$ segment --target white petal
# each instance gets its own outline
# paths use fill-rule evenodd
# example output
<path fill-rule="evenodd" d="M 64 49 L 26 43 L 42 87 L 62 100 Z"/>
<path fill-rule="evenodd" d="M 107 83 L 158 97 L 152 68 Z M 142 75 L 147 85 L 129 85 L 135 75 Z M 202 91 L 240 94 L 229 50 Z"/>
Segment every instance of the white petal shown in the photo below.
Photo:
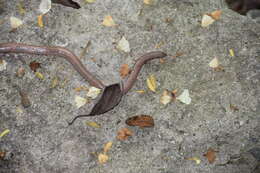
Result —
<path fill-rule="evenodd" d="M 12 29 L 16 29 L 17 28 L 23 24 L 22 20 L 21 20 L 18 18 L 14 17 L 10 17 L 10 24 Z"/>
<path fill-rule="evenodd" d="M 191 99 L 189 95 L 189 90 L 185 89 L 184 90 L 181 95 L 176 98 L 182 102 L 182 103 L 189 104 L 191 103 Z"/>
<path fill-rule="evenodd" d="M 87 99 L 84 98 L 79 96 L 75 96 L 75 101 L 77 108 L 80 108 L 81 107 L 87 103 Z"/>
<path fill-rule="evenodd" d="M 219 62 L 217 58 L 215 58 L 211 60 L 209 64 L 209 66 L 213 68 L 217 68 L 219 66 Z"/>
<path fill-rule="evenodd" d="M 117 48 L 122 51 L 126 52 L 130 52 L 130 47 L 129 43 L 124 36 L 123 36 L 119 42 L 118 43 Z"/>
<path fill-rule="evenodd" d="M 51 8 L 51 0 L 41 0 L 41 2 L 39 6 L 39 10 L 41 14 L 46 14 Z"/>
<path fill-rule="evenodd" d="M 204 16 L 203 14 L 201 25 L 203 27 L 207 27 L 216 21 L 212 18 L 212 17 L 205 14 Z"/>
<path fill-rule="evenodd" d="M 94 99 L 101 93 L 101 89 L 93 87 L 90 87 L 88 92 L 87 95 L 89 97 L 93 99 Z"/>
<path fill-rule="evenodd" d="M 0 71 L 2 71 L 6 70 L 7 66 L 7 62 L 4 60 L 0 60 Z"/>

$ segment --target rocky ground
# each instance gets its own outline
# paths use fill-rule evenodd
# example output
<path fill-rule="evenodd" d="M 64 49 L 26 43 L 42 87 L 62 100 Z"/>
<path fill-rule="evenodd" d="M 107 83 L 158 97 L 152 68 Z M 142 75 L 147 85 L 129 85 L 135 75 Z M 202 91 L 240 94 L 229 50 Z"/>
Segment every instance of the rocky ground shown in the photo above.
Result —
<path fill-rule="evenodd" d="M 67 122 L 80 113 L 89 112 L 95 101 L 94 100 L 78 109 L 75 103 L 75 96 L 87 97 L 85 91 L 75 91 L 79 86 L 91 87 L 63 58 L 18 54 L 0 54 L 0 59 L 7 63 L 6 69 L 0 70 L 0 133 L 8 129 L 9 133 L 0 138 L 0 155 L 6 154 L 0 157 L 0 172 L 7 173 L 11 172 L 28 173 L 40 172 L 87 173 L 234 173 L 258 173 L 260 165 L 260 26 L 258 15 L 243 16 L 229 9 L 223 1 L 209 0 L 159 0 L 150 5 L 144 4 L 142 0 L 98 0 L 91 4 L 78 0 L 82 8 L 74 9 L 57 4 L 53 4 L 51 9 L 43 18 L 44 27 L 39 27 L 37 23 L 38 10 L 40 2 L 19 0 L 8 1 L 0 0 L 0 42 L 19 42 L 38 45 L 63 46 L 80 56 L 88 41 L 92 42 L 81 59 L 85 66 L 107 85 L 121 81 L 119 72 L 120 66 L 125 63 L 132 67 L 137 57 L 149 51 L 161 50 L 169 54 L 164 63 L 155 60 L 145 65 L 135 85 L 116 108 L 104 115 L 80 119 L 68 127 Z M 189 90 L 191 104 L 185 104 L 177 100 L 164 106 L 160 101 L 160 97 L 165 89 L 172 90 L 177 89 L 177 97 L 185 89 Z M 124 121 L 131 116 L 143 114 L 153 116 L 155 124 L 153 128 L 129 127 Z M 206 28 L 201 26 L 202 15 L 216 10 L 222 10 L 221 18 Z M 108 162 L 100 164 L 97 157 L 102 152 L 104 145 L 110 141 L 114 144 L 107 153 Z M 147 89 L 146 80 L 152 73 L 159 84 L 155 93 Z M 118 130 L 125 127 L 132 131 L 133 135 L 122 141 L 117 139 Z M 129 43 L 131 51 L 126 53 L 116 47 L 123 35 Z M 28 65 L 33 61 L 39 62 L 41 67 L 37 71 L 43 75 L 44 79 L 39 79 Z M 31 105 L 25 109 L 21 104 L 20 89 L 28 94 Z M 22 20 L 23 25 L 16 29 L 12 29 L 9 21 L 12 16 Z M 109 27 L 102 25 L 103 20 L 106 15 L 111 15 L 116 25 Z M 213 58 L 218 58 L 221 67 L 215 70 L 208 65 Z M 208 158 L 204 156 L 212 148 L 216 157 L 210 164 Z M 17 71 L 21 68 L 25 69 L 25 74 L 17 77 Z M 100 127 L 89 126 L 85 122 L 96 122 Z M 57 79 L 57 85 L 53 86 L 53 79 Z M 138 93 L 137 90 L 145 90 L 145 93 Z M 174 58 L 172 56 L 182 53 L 182 55 Z M 234 55 L 229 51 L 233 49 Z"/>

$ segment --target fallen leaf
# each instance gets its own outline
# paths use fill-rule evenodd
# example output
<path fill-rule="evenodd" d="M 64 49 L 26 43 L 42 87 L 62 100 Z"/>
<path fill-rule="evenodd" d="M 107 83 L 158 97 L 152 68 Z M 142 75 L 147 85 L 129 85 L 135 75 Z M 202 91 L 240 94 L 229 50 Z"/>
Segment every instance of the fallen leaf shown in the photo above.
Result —
<path fill-rule="evenodd" d="M 214 19 L 210 16 L 206 14 L 204 14 L 202 18 L 201 25 L 203 27 L 207 27 L 215 22 L 215 19 Z"/>
<path fill-rule="evenodd" d="M 39 12 L 42 14 L 46 14 L 51 8 L 51 4 L 52 4 L 51 0 L 41 0 L 41 2 L 39 6 Z"/>
<path fill-rule="evenodd" d="M 156 80 L 154 76 L 155 75 L 150 75 L 147 79 L 147 85 L 148 87 L 151 91 L 156 92 L 157 85 L 156 84 Z"/>
<path fill-rule="evenodd" d="M 192 158 L 187 158 L 187 160 L 191 160 L 196 162 L 196 164 L 200 164 L 201 162 L 201 160 L 197 157 L 190 157 Z"/>
<path fill-rule="evenodd" d="M 174 58 L 174 59 L 180 56 L 184 55 L 184 53 L 182 52 L 178 52 L 173 56 L 171 57 Z"/>
<path fill-rule="evenodd" d="M 222 12 L 221 10 L 217 10 L 209 14 L 213 19 L 218 20 L 219 20 Z"/>
<path fill-rule="evenodd" d="M 210 164 L 214 163 L 214 162 L 216 158 L 216 152 L 211 148 L 209 148 L 206 154 L 202 155 L 205 156 L 207 158 Z"/>
<path fill-rule="evenodd" d="M 79 4 L 78 3 L 71 0 L 52 0 L 52 3 L 55 3 L 60 4 L 64 6 L 70 7 L 76 9 L 77 9 L 81 8 Z"/>
<path fill-rule="evenodd" d="M 18 18 L 14 17 L 10 17 L 10 24 L 12 29 L 16 29 L 22 25 L 23 24 L 22 20 L 21 20 Z"/>
<path fill-rule="evenodd" d="M 19 92 L 21 99 L 21 103 L 24 108 L 27 108 L 31 106 L 31 103 L 27 93 L 23 90 L 20 90 Z"/>
<path fill-rule="evenodd" d="M 101 23 L 105 26 L 109 27 L 116 26 L 116 25 L 112 17 L 112 16 L 107 15 L 109 16 L 105 16 L 103 22 Z"/>
<path fill-rule="evenodd" d="M 42 80 L 44 79 L 44 75 L 43 74 L 39 72 L 35 72 L 36 77 Z"/>
<path fill-rule="evenodd" d="M 10 131 L 11 130 L 7 129 L 5 130 L 0 134 L 0 138 L 1 138 L 8 134 Z"/>
<path fill-rule="evenodd" d="M 107 162 L 109 158 L 107 158 L 109 157 L 105 154 L 100 153 L 98 156 L 99 163 L 103 164 Z"/>
<path fill-rule="evenodd" d="M 101 93 L 101 89 L 94 87 L 90 87 L 87 93 L 87 97 L 89 97 L 93 99 L 94 99 Z"/>
<path fill-rule="evenodd" d="M 190 104 L 191 103 L 191 99 L 189 95 L 189 90 L 185 89 L 184 90 L 181 95 L 176 98 L 176 99 L 181 101 L 182 103 L 186 104 Z"/>
<path fill-rule="evenodd" d="M 130 47 L 129 43 L 124 36 L 123 36 L 119 42 L 118 41 L 117 49 L 121 50 L 122 51 L 127 53 L 130 52 Z"/>
<path fill-rule="evenodd" d="M 134 116 L 127 119 L 125 123 L 130 126 L 148 127 L 153 127 L 154 125 L 154 121 L 152 117 L 148 115 L 140 115 L 138 116 Z"/>
<path fill-rule="evenodd" d="M 26 11 L 25 12 L 24 3 L 23 5 L 22 1 L 18 2 L 18 6 L 17 4 L 18 10 L 20 15 L 24 15 Z"/>
<path fill-rule="evenodd" d="M 6 154 L 6 152 L 2 151 L 0 151 L 0 160 L 3 160 L 5 158 Z"/>
<path fill-rule="evenodd" d="M 85 0 L 85 2 L 89 3 L 93 3 L 97 0 Z"/>
<path fill-rule="evenodd" d="M 87 125 L 94 128 L 100 128 L 101 126 L 95 122 L 91 121 L 87 121 L 86 124 Z"/>
<path fill-rule="evenodd" d="M 51 84 L 50 88 L 54 88 L 58 85 L 58 81 L 59 82 L 57 77 L 54 77 L 51 82 Z"/>
<path fill-rule="evenodd" d="M 6 70 L 7 66 L 7 62 L 4 60 L 0 59 L 0 72 Z"/>
<path fill-rule="evenodd" d="M 76 104 L 76 107 L 79 108 L 83 106 L 87 103 L 87 99 L 84 98 L 79 96 L 75 96 L 75 99 L 74 100 Z"/>
<path fill-rule="evenodd" d="M 164 90 L 161 97 L 160 98 L 160 103 L 161 103 L 165 105 L 166 105 L 172 101 L 172 95 L 168 90 Z"/>
<path fill-rule="evenodd" d="M 25 73 L 25 69 L 22 67 L 21 67 L 17 70 L 16 75 L 19 77 L 23 77 Z"/>
<path fill-rule="evenodd" d="M 39 15 L 37 18 L 38 26 L 42 28 L 44 26 L 43 21 L 43 15 Z"/>
<path fill-rule="evenodd" d="M 137 90 L 136 92 L 140 94 L 142 94 L 146 92 L 143 90 Z"/>
<path fill-rule="evenodd" d="M 219 67 L 219 60 L 216 58 L 212 59 L 209 64 L 209 65 L 211 68 L 215 68 Z"/>
<path fill-rule="evenodd" d="M 133 135 L 133 132 L 131 131 L 127 128 L 122 128 L 118 131 L 117 138 L 119 140 L 126 140 L 128 137 Z"/>
<path fill-rule="evenodd" d="M 165 63 L 165 59 L 164 58 L 160 58 L 159 60 L 161 64 Z"/>
<path fill-rule="evenodd" d="M 233 49 L 229 49 L 229 53 L 232 58 L 233 56 L 234 58 L 235 54 Z"/>
<path fill-rule="evenodd" d="M 120 72 L 119 70 L 120 74 L 120 75 L 123 79 L 124 78 L 130 74 L 131 70 L 129 68 L 128 64 L 122 64 L 120 68 Z"/>
<path fill-rule="evenodd" d="M 40 63 L 36 62 L 37 61 L 32 61 L 32 63 L 31 61 L 29 65 L 31 70 L 35 72 L 37 71 L 37 69 L 41 67 Z"/>
<path fill-rule="evenodd" d="M 143 0 L 143 3 L 148 5 L 152 5 L 154 0 Z"/>
<path fill-rule="evenodd" d="M 107 153 L 111 148 L 113 143 L 111 142 L 109 142 L 105 144 L 104 149 L 104 153 Z"/>

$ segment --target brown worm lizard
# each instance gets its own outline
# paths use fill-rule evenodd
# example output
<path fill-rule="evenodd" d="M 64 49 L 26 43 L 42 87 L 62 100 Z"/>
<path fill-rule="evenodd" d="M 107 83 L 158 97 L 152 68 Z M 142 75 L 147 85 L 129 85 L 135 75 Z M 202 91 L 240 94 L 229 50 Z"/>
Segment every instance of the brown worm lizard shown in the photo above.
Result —
<path fill-rule="evenodd" d="M 92 110 L 90 114 L 86 115 L 80 115 L 75 117 L 69 124 L 72 124 L 77 118 L 86 116 L 90 116 L 99 115 L 104 113 L 114 108 L 120 101 L 122 96 L 126 94 L 133 86 L 142 67 L 145 63 L 153 59 L 162 58 L 168 56 L 164 52 L 156 51 L 145 54 L 138 59 L 131 73 L 126 81 L 121 85 L 120 83 L 106 86 L 92 74 L 89 72 L 76 55 L 67 49 L 62 47 L 58 47 L 38 46 L 19 43 L 0 43 L 0 53 L 21 53 L 38 55 L 55 56 L 63 57 L 65 59 L 73 66 L 75 70 L 93 86 L 104 90 L 100 100 L 97 103 Z"/>

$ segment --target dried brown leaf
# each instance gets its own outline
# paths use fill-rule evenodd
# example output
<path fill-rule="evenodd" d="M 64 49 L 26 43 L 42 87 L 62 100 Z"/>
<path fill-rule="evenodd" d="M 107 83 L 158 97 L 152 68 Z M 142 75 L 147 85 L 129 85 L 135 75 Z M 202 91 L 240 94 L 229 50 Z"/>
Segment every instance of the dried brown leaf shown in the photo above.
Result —
<path fill-rule="evenodd" d="M 40 69 L 41 64 L 35 61 L 32 61 L 32 63 L 31 61 L 29 65 L 32 71 L 36 72 L 39 67 Z"/>
<path fill-rule="evenodd" d="M 148 115 L 138 115 L 140 116 L 135 116 L 131 117 L 126 120 L 126 124 L 130 126 L 148 127 L 153 127 L 154 125 L 154 121 L 152 117 Z"/>
<path fill-rule="evenodd" d="M 210 164 L 214 163 L 214 162 L 216 158 L 216 151 L 214 149 L 210 148 L 209 148 L 206 154 L 202 155 L 205 156 L 207 158 Z"/>
<path fill-rule="evenodd" d="M 21 90 L 20 89 L 19 93 L 21 97 L 21 103 L 24 108 L 30 107 L 31 105 L 31 103 L 29 99 L 28 95 L 25 91 Z"/>
<path fill-rule="evenodd" d="M 120 74 L 120 75 L 123 79 L 124 78 L 129 75 L 131 71 L 128 65 L 129 64 L 122 64 L 120 68 L 120 72 L 119 70 Z"/>
<path fill-rule="evenodd" d="M 106 143 L 104 147 L 104 153 L 107 153 L 111 148 L 113 143 L 111 141 L 107 143 Z"/>
<path fill-rule="evenodd" d="M 128 137 L 133 135 L 133 132 L 131 131 L 127 128 L 121 128 L 118 132 L 117 139 L 120 140 L 126 140 Z"/>

